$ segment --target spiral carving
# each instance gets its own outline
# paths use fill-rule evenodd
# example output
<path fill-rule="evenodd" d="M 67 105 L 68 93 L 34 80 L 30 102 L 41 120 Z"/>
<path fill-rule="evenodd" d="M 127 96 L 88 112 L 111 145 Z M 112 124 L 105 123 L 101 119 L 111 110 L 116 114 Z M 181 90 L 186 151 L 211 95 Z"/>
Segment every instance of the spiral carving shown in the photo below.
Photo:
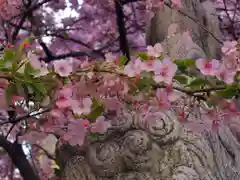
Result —
<path fill-rule="evenodd" d="M 133 121 L 133 115 L 127 111 L 122 110 L 121 112 L 120 110 L 121 115 L 113 116 L 108 115 L 107 118 L 109 118 L 111 123 L 111 127 L 110 130 L 113 131 L 122 131 L 124 132 L 128 130 L 132 127 Z"/>
<path fill-rule="evenodd" d="M 89 143 L 85 148 L 81 148 L 81 153 L 74 153 L 66 163 L 62 176 L 62 180 L 130 180 L 134 179 L 139 180 L 143 179 L 154 180 L 224 180 L 228 177 L 233 177 L 232 175 L 238 171 L 238 165 L 234 169 L 230 163 L 227 171 L 223 167 L 223 163 L 237 162 L 237 151 L 236 146 L 238 149 L 237 141 L 226 140 L 222 142 L 217 139 L 224 138 L 216 134 L 207 137 L 202 134 L 197 134 L 186 129 L 178 123 L 176 116 L 172 113 L 152 112 L 147 115 L 143 114 L 124 114 L 123 121 L 127 124 L 116 122 L 121 120 L 120 116 L 115 122 L 116 125 L 110 134 L 106 133 L 106 139 L 99 141 Z M 235 159 L 229 160 L 231 156 L 225 151 L 227 145 L 231 147 L 232 152 L 236 154 Z M 231 131 L 223 131 L 229 134 L 227 138 L 234 138 L 230 135 Z M 125 119 L 127 116 L 130 120 Z M 223 158 L 220 154 L 224 154 Z"/>
<path fill-rule="evenodd" d="M 200 180 L 200 178 L 197 173 L 196 173 L 194 169 L 184 166 L 180 166 L 178 167 L 175 169 L 174 169 L 173 173 L 172 180 Z"/>
<path fill-rule="evenodd" d="M 96 174 L 97 176 L 110 177 L 122 171 L 123 167 L 123 163 L 121 155 L 120 146 L 116 143 L 112 141 L 113 142 L 106 142 L 102 144 L 98 143 L 93 145 L 89 147 L 88 151 L 87 156 L 88 161 L 93 170 Z"/>
<path fill-rule="evenodd" d="M 166 112 L 165 113 L 159 112 L 154 112 L 144 117 L 145 125 L 144 129 L 145 127 L 146 132 L 148 132 L 153 140 L 157 142 L 159 145 L 163 145 L 168 143 L 172 143 L 178 139 L 180 134 L 180 126 L 177 120 L 176 119 L 176 115 L 172 114 L 174 113 Z"/>
<path fill-rule="evenodd" d="M 70 159 L 66 165 L 66 168 L 65 166 L 64 171 L 62 177 L 65 180 L 97 180 L 95 175 L 92 171 L 91 167 L 89 165 L 85 160 L 84 157 L 80 156 L 75 156 L 75 157 Z"/>
<path fill-rule="evenodd" d="M 155 180 L 155 178 L 154 178 L 148 173 L 132 172 L 133 173 L 119 174 L 116 178 L 115 176 L 114 180 Z"/>

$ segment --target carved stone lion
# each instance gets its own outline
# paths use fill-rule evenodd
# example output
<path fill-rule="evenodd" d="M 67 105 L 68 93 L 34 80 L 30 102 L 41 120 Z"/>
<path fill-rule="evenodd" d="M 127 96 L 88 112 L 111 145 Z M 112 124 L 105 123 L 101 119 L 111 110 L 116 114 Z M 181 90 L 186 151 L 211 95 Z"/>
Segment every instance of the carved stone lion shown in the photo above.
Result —
<path fill-rule="evenodd" d="M 62 176 L 62 180 L 142 180 L 213 180 L 240 180 L 240 160 L 240 156 L 239 152 L 240 144 L 227 126 L 223 126 L 218 130 L 222 133 L 207 133 L 206 135 L 194 133 L 180 125 L 175 115 L 169 111 L 165 113 L 159 112 L 152 112 L 147 115 L 139 114 L 133 114 L 129 112 L 125 112 L 122 118 L 111 119 L 112 124 L 112 128 L 107 132 L 103 138 L 92 142 L 83 149 L 79 148 L 78 154 L 73 153 L 70 149 L 76 149 L 78 148 L 64 145 L 59 148 L 57 153 L 58 159 L 62 159 L 68 157 L 62 164 L 63 171 Z"/>

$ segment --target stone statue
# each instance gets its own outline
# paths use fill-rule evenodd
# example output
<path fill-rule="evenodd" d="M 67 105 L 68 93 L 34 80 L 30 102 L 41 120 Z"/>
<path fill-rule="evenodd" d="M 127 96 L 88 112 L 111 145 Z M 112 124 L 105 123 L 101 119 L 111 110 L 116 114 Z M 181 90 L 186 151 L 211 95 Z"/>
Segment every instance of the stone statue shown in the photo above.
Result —
<path fill-rule="evenodd" d="M 198 133 L 192 131 L 180 124 L 173 112 L 153 112 L 149 114 L 137 114 L 125 110 L 120 117 L 109 116 L 108 118 L 112 126 L 104 135 L 95 140 L 87 139 L 86 144 L 81 147 L 64 144 L 59 143 L 56 153 L 58 161 L 62 170 L 61 176 L 63 180 L 171 180 L 240 180 L 240 126 L 239 119 L 235 120 L 235 124 L 221 126 L 219 130 L 215 132 Z M 156 9 L 154 17 L 148 26 L 146 36 L 147 44 L 153 45 L 158 42 L 162 43 L 168 55 L 173 58 L 192 58 L 196 59 L 201 57 L 217 58 L 219 55 L 220 44 L 217 39 L 221 39 L 216 17 L 211 14 L 215 11 L 209 1 L 202 2 L 201 0 L 182 0 L 183 6 L 183 12 L 197 20 L 197 23 L 175 10 L 173 10 L 166 6 L 162 9 Z M 171 23 L 177 25 L 173 35 L 169 32 Z M 214 34 L 214 37 L 198 25 L 203 25 Z M 191 39 L 188 39 L 189 35 L 186 31 L 190 33 Z"/>
<path fill-rule="evenodd" d="M 219 129 L 219 133 L 212 133 L 200 134 L 192 132 L 188 129 L 180 125 L 175 115 L 170 112 L 152 112 L 147 115 L 141 114 L 135 114 L 131 112 L 124 112 L 121 118 L 111 117 L 112 127 L 101 139 L 91 142 L 87 147 L 71 147 L 67 145 L 63 145 L 58 149 L 57 154 L 58 159 L 62 160 L 61 166 L 64 170 L 62 174 L 63 180 L 144 180 L 236 180 L 240 180 L 240 152 L 239 154 L 240 142 L 233 134 L 228 126 L 223 126 Z"/>
<path fill-rule="evenodd" d="M 162 8 L 154 9 L 154 16 L 147 26 L 146 37 L 146 41 L 148 45 L 153 45 L 159 42 L 165 44 L 166 50 L 172 58 L 178 57 L 179 58 L 186 58 L 186 54 L 190 56 L 187 57 L 195 59 L 201 57 L 214 58 L 218 59 L 220 54 L 221 39 L 221 35 L 217 17 L 212 2 L 208 1 L 201 2 L 201 0 L 182 0 L 183 7 L 179 10 L 173 9 L 166 5 Z M 192 43 L 192 47 L 187 47 L 189 48 L 184 50 L 186 44 L 184 40 L 179 42 L 184 44 L 176 46 L 176 42 L 180 38 L 168 38 L 168 29 L 171 24 L 176 24 L 180 27 L 177 31 L 178 35 L 188 30 L 194 43 Z M 194 51 L 189 54 L 186 51 Z M 170 50 L 174 47 L 173 51 Z"/>

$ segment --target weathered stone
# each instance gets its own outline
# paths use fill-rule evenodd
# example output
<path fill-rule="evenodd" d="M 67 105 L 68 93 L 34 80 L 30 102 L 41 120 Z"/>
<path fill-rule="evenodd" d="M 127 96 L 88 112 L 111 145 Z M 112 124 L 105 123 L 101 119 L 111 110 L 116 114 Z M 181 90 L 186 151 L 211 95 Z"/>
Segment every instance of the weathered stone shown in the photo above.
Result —
<path fill-rule="evenodd" d="M 103 140 L 94 142 L 85 149 L 86 152 L 81 155 L 75 155 L 67 161 L 62 176 L 64 180 L 108 180 L 112 179 L 117 180 L 139 179 L 160 180 L 227 180 L 236 180 L 240 178 L 239 171 L 240 171 L 239 160 L 240 155 L 239 152 L 240 145 L 228 126 L 222 126 L 218 132 L 205 134 L 198 134 L 190 131 L 179 124 L 176 116 L 172 113 L 153 112 L 144 117 L 143 114 L 137 114 L 125 113 L 126 116 L 122 119 L 130 118 L 125 123 L 131 126 L 129 130 L 119 131 L 115 128 L 114 133 L 119 135 L 107 137 Z M 121 121 L 121 118 L 117 118 L 113 123 L 123 125 L 115 121 Z M 149 118 L 155 122 L 148 122 Z"/>
<path fill-rule="evenodd" d="M 183 57 L 183 56 L 189 54 L 189 57 L 195 58 L 199 58 L 199 56 L 213 58 L 219 58 L 220 52 L 220 44 L 218 40 L 221 40 L 221 36 L 220 29 L 218 25 L 218 21 L 217 16 L 214 15 L 216 11 L 213 6 L 212 2 L 208 1 L 194 0 L 182 0 L 183 7 L 179 10 L 173 9 L 166 5 L 162 8 L 158 8 L 154 10 L 155 14 L 154 16 L 147 26 L 146 39 L 147 44 L 153 45 L 159 42 L 165 42 L 167 45 L 166 49 L 170 56 L 174 58 L 177 57 Z M 167 40 L 168 33 L 168 29 L 171 24 L 178 24 L 180 28 L 178 32 L 181 34 L 186 31 L 189 31 L 193 40 L 194 44 L 191 43 L 192 47 L 188 43 L 188 49 L 186 49 L 187 42 L 181 40 L 179 43 L 183 43 L 182 45 L 178 44 L 176 47 L 176 41 L 180 40 L 178 38 L 172 41 Z M 186 52 L 193 48 L 193 53 L 188 53 Z M 174 51 L 169 51 L 174 47 Z M 204 51 L 205 55 L 202 53 Z M 182 13 L 178 12 L 181 11 Z M 209 32 L 205 31 L 208 30 Z"/>

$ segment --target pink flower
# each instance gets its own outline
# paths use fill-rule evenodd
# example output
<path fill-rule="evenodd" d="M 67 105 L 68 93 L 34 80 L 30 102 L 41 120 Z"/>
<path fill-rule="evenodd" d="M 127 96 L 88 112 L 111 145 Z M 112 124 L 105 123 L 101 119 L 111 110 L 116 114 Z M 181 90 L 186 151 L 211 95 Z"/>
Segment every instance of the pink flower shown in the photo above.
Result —
<path fill-rule="evenodd" d="M 59 94 L 59 98 L 56 102 L 57 107 L 60 108 L 66 108 L 70 106 L 71 104 L 72 93 L 73 93 L 71 88 L 69 87 L 65 88 L 64 88 L 60 90 Z"/>
<path fill-rule="evenodd" d="M 111 53 L 106 53 L 105 56 L 106 61 L 109 62 L 115 62 L 117 59 L 118 58 Z"/>
<path fill-rule="evenodd" d="M 110 123 L 107 121 L 106 121 L 104 116 L 99 116 L 101 117 L 98 117 L 95 123 L 91 124 L 91 128 L 90 131 L 92 132 L 105 133 L 110 126 Z"/>
<path fill-rule="evenodd" d="M 218 60 L 214 59 L 210 61 L 203 59 L 200 59 L 196 60 L 196 66 L 199 70 L 200 68 L 200 70 L 203 75 L 207 75 L 214 76 L 217 72 L 220 66 L 220 64 Z"/>
<path fill-rule="evenodd" d="M 163 51 L 162 45 L 159 43 L 158 43 L 153 46 L 147 46 L 147 51 L 149 56 L 158 57 L 160 56 Z"/>
<path fill-rule="evenodd" d="M 34 76 L 38 77 L 43 76 L 49 73 L 48 69 L 48 65 L 44 62 L 40 62 L 38 56 L 30 52 L 29 51 L 28 56 L 29 60 L 32 67 L 41 71 L 39 73 Z"/>
<path fill-rule="evenodd" d="M 227 84 L 232 84 L 234 81 L 235 72 L 228 71 L 224 65 L 222 64 L 219 69 L 216 73 L 216 77 L 220 80 L 225 82 Z"/>
<path fill-rule="evenodd" d="M 130 77 L 133 77 L 139 75 L 141 72 L 141 67 L 142 61 L 138 58 L 135 60 L 133 61 L 135 62 L 131 62 L 127 64 L 124 68 L 124 74 L 125 74 Z"/>
<path fill-rule="evenodd" d="M 156 60 L 149 60 L 145 62 L 142 62 L 141 65 L 141 70 L 144 71 L 149 72 L 154 71 L 154 67 L 155 61 L 158 61 Z"/>
<path fill-rule="evenodd" d="M 236 44 L 237 46 L 237 41 L 225 41 L 222 48 L 221 49 L 222 53 L 225 55 L 229 55 L 237 51 Z"/>
<path fill-rule="evenodd" d="M 237 50 L 236 52 L 232 53 L 227 56 L 224 56 L 222 59 L 226 68 L 231 71 L 240 71 L 240 54 Z"/>
<path fill-rule="evenodd" d="M 55 72 L 59 74 L 60 76 L 65 77 L 69 76 L 72 72 L 73 71 L 72 64 L 69 62 L 65 60 L 57 60 L 59 61 L 54 61 L 53 64 L 55 71 Z"/>
<path fill-rule="evenodd" d="M 183 96 L 183 93 L 179 92 L 180 91 L 175 90 L 171 87 L 166 87 L 166 88 L 162 90 L 162 91 L 166 92 L 167 96 L 169 102 L 172 102 L 177 100 Z"/>
<path fill-rule="evenodd" d="M 68 99 L 70 99 L 72 97 L 73 93 L 72 88 L 68 87 L 66 87 L 64 88 L 59 91 L 59 95 Z"/>
<path fill-rule="evenodd" d="M 91 98 L 86 97 L 88 98 L 83 98 L 83 99 L 79 101 L 75 100 L 72 100 L 71 106 L 74 114 L 80 115 L 85 114 L 89 114 L 91 111 L 92 102 Z"/>
<path fill-rule="evenodd" d="M 59 119 L 64 117 L 63 112 L 62 110 L 58 109 L 53 109 L 53 111 L 52 109 L 50 113 L 51 115 L 52 116 Z"/>
<path fill-rule="evenodd" d="M 171 0 L 172 4 L 172 7 L 177 8 L 182 8 L 183 6 L 181 2 L 181 0 Z"/>
<path fill-rule="evenodd" d="M 86 124 L 90 123 L 86 120 L 78 119 L 79 120 L 72 121 L 68 124 L 67 133 L 64 134 L 62 138 L 66 141 L 71 145 L 73 146 L 76 145 L 80 145 L 80 146 L 84 143 L 86 132 L 87 132 L 86 125 Z"/>
<path fill-rule="evenodd" d="M 156 91 L 156 96 L 157 102 L 160 108 L 167 109 L 170 107 L 170 103 L 168 99 L 168 97 L 166 91 L 162 91 L 162 89 L 158 88 Z"/>
<path fill-rule="evenodd" d="M 170 58 L 168 58 L 164 59 L 161 63 L 161 61 L 155 61 L 155 65 L 153 66 L 155 66 L 154 71 L 155 74 L 154 79 L 157 83 L 163 82 L 167 84 L 171 84 L 172 82 L 172 80 L 177 70 L 177 65 L 172 62 Z"/>

